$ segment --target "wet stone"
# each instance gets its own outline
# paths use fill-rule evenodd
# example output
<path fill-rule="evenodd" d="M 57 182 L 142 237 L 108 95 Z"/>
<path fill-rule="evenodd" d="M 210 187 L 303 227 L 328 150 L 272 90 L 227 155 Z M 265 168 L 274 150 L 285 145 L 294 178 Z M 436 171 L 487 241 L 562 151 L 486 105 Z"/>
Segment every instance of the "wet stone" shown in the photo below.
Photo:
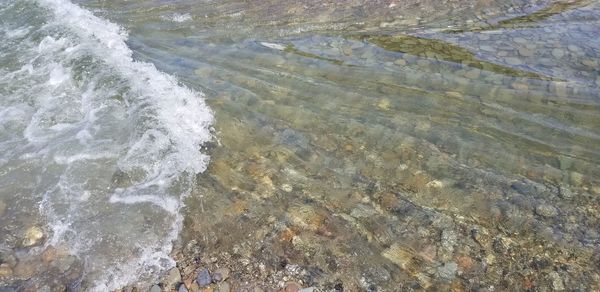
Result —
<path fill-rule="evenodd" d="M 519 50 L 518 48 L 519 55 L 525 57 L 530 57 L 534 55 L 534 50 L 533 50 L 526 48 L 520 48 Z"/>
<path fill-rule="evenodd" d="M 212 283 L 212 279 L 208 269 L 203 269 L 199 271 L 197 276 L 196 281 L 199 286 L 200 287 L 204 287 L 209 285 Z"/>
<path fill-rule="evenodd" d="M 5 278 L 10 277 L 13 273 L 13 272 L 9 265 L 5 263 L 1 264 L 0 265 L 0 278 Z"/>
<path fill-rule="evenodd" d="M 299 284 L 294 282 L 287 282 L 283 290 L 285 292 L 298 292 L 300 289 L 301 288 Z"/>
<path fill-rule="evenodd" d="M 542 204 L 537 206 L 535 211 L 536 213 L 537 214 L 544 217 L 554 217 L 558 215 L 558 209 L 553 206 L 546 204 Z"/>
<path fill-rule="evenodd" d="M 521 65 L 522 63 L 523 62 L 519 59 L 514 57 L 508 57 L 506 58 L 505 59 L 506 63 L 510 65 Z"/>
<path fill-rule="evenodd" d="M 454 278 L 456 274 L 458 267 L 457 263 L 453 262 L 448 262 L 437 268 L 437 276 L 441 279 L 445 281 L 452 281 Z"/>
<path fill-rule="evenodd" d="M 34 246 L 40 244 L 44 236 L 42 229 L 36 226 L 33 226 L 26 230 L 25 236 L 22 243 L 23 247 L 29 247 Z"/>
<path fill-rule="evenodd" d="M 226 268 L 220 268 L 215 271 L 214 272 L 212 277 L 214 282 L 220 282 L 224 281 L 228 279 L 230 274 L 230 270 Z"/>
<path fill-rule="evenodd" d="M 170 290 L 170 289 L 174 289 L 180 282 L 181 284 L 181 276 L 180 271 L 176 268 L 172 268 L 164 279 L 163 281 L 164 287 Z"/>
<path fill-rule="evenodd" d="M 565 290 L 564 282 L 558 273 L 559 272 L 554 271 L 549 273 L 549 277 L 552 282 L 552 287 L 554 291 L 561 291 Z"/>
<path fill-rule="evenodd" d="M 184 284 L 180 284 L 177 290 L 177 292 L 188 292 L 188 290 Z"/>
<path fill-rule="evenodd" d="M 563 50 L 559 49 L 553 49 L 552 52 L 552 56 L 558 59 L 562 58 L 565 54 Z"/>

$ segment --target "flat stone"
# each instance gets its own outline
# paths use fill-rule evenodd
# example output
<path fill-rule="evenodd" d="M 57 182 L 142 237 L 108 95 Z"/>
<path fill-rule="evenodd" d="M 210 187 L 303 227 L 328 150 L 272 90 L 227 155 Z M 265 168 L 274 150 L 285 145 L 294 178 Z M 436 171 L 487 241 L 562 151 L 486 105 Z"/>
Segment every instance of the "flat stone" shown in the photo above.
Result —
<path fill-rule="evenodd" d="M 287 282 L 283 290 L 285 292 L 298 292 L 300 289 L 300 285 L 298 283 L 292 282 Z"/>
<path fill-rule="evenodd" d="M 199 271 L 197 276 L 196 281 L 199 286 L 200 287 L 204 287 L 209 285 L 212 283 L 212 279 L 208 269 L 203 269 Z"/>
<path fill-rule="evenodd" d="M 448 262 L 443 265 L 438 267 L 437 270 L 437 276 L 441 279 L 447 281 L 452 281 L 455 277 L 458 267 L 457 263 L 453 262 Z"/>
<path fill-rule="evenodd" d="M 34 226 L 27 229 L 22 244 L 23 247 L 28 247 L 37 245 L 40 243 L 44 236 L 42 229 L 36 226 Z"/>
<path fill-rule="evenodd" d="M 526 57 L 530 57 L 534 55 L 535 51 L 527 48 L 519 48 L 518 51 L 520 56 Z"/>
<path fill-rule="evenodd" d="M 554 290 L 555 291 L 561 291 L 565 290 L 564 282 L 563 281 L 558 273 L 559 272 L 553 271 L 549 273 L 549 276 L 552 282 L 552 287 Z"/>
<path fill-rule="evenodd" d="M 9 265 L 7 264 L 1 264 L 0 267 L 0 278 L 5 278 L 10 277 L 13 273 L 13 272 Z"/>
<path fill-rule="evenodd" d="M 544 217 L 554 217 L 558 215 L 558 209 L 553 206 L 546 204 L 542 204 L 537 206 L 535 211 L 536 213 L 537 214 Z"/>
<path fill-rule="evenodd" d="M 509 58 L 505 58 L 506 63 L 510 65 L 521 65 L 522 63 L 523 62 L 519 59 L 514 57 L 507 57 Z"/>
<path fill-rule="evenodd" d="M 215 292 L 230 292 L 231 290 L 229 283 L 225 282 L 223 282 L 218 284 L 215 290 Z"/>
<path fill-rule="evenodd" d="M 552 52 L 552 56 L 553 56 L 558 59 L 562 58 L 564 55 L 565 54 L 563 50 L 559 49 L 553 49 Z"/>

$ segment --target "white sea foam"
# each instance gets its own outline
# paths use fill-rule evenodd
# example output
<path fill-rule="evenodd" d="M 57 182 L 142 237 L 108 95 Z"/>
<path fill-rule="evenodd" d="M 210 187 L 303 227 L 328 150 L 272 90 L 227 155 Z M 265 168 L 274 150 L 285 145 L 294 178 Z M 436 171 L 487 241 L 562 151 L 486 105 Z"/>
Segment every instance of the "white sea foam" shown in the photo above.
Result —
<path fill-rule="evenodd" d="M 46 216 L 52 235 L 46 244 L 66 245 L 83 260 L 88 283 L 86 288 L 97 291 L 113 290 L 136 281 L 151 279 L 174 265 L 169 253 L 181 227 L 182 217 L 179 213 L 183 198 L 190 193 L 196 175 L 206 169 L 209 157 L 201 152 L 201 146 L 212 138 L 209 129 L 213 117 L 201 94 L 180 85 L 176 79 L 157 70 L 154 65 L 134 60 L 126 43 L 127 35 L 123 29 L 66 0 L 38 0 L 53 16 L 39 31 L 60 32 L 48 35 L 35 43 L 30 39 L 19 44 L 30 50 L 22 52 L 27 59 L 21 68 L 0 76 L 1 84 L 24 84 L 6 97 L 6 104 L 0 103 L 0 128 L 11 126 L 21 130 L 21 136 L 11 134 L 0 148 L 11 150 L 0 155 L 0 163 L 26 159 L 40 166 L 27 170 L 48 186 L 41 195 L 40 212 Z M 35 27 L 14 29 L 10 37 L 26 37 Z M 185 21 L 192 16 L 182 15 L 172 21 Z"/>

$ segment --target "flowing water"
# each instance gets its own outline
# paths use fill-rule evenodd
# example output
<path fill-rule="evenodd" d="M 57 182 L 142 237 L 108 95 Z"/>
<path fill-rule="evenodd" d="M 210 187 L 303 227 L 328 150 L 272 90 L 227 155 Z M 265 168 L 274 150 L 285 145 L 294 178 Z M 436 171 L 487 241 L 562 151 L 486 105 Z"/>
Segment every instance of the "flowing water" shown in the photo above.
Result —
<path fill-rule="evenodd" d="M 230 267 L 232 289 L 280 288 L 289 280 L 324 291 L 493 290 L 600 290 L 600 1 L 479 0 L 343 1 L 256 1 L 210 0 L 194 1 L 0 0 L 0 288 L 23 290 L 112 290 L 132 284 L 144 289 L 158 282 L 175 265 L 189 289 L 199 270 Z"/>

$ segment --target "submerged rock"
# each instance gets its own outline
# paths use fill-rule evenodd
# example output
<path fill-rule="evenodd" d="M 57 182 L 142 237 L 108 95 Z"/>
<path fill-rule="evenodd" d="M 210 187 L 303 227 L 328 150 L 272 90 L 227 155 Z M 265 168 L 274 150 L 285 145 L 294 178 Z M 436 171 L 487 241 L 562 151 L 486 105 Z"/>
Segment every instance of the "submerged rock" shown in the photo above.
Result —
<path fill-rule="evenodd" d="M 558 215 L 558 211 L 556 207 L 546 204 L 542 204 L 537 206 L 535 211 L 536 213 L 537 214 L 544 217 L 554 217 Z"/>
<path fill-rule="evenodd" d="M 0 278 L 6 278 L 12 276 L 13 272 L 9 265 L 5 263 L 1 264 L 0 265 Z"/>
<path fill-rule="evenodd" d="M 209 285 L 212 283 L 212 279 L 208 269 L 203 269 L 199 271 L 197 276 L 196 281 L 199 286 L 200 287 L 204 287 Z"/>
<path fill-rule="evenodd" d="M 213 277 L 212 277 L 214 282 L 220 282 L 224 281 L 228 279 L 230 273 L 229 269 L 225 268 L 219 268 L 213 273 Z"/>
<path fill-rule="evenodd" d="M 169 290 L 174 289 L 176 288 L 179 283 L 181 283 L 181 276 L 180 271 L 176 268 L 172 268 L 168 273 L 163 280 L 164 287 Z"/>
<path fill-rule="evenodd" d="M 443 280 L 448 281 L 449 281 L 453 280 L 457 271 L 458 267 L 457 263 L 453 262 L 449 262 L 437 268 L 437 276 Z"/>
<path fill-rule="evenodd" d="M 44 236 L 42 229 L 36 226 L 34 226 L 27 229 L 22 244 L 23 247 L 29 247 L 34 246 L 40 244 Z"/>

